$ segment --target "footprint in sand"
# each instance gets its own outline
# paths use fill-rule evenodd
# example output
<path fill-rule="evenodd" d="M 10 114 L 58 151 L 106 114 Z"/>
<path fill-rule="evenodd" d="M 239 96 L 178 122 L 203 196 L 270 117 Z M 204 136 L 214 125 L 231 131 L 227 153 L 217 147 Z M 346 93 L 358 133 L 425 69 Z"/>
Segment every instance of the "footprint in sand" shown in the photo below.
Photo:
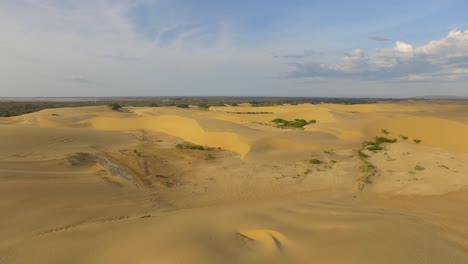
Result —
<path fill-rule="evenodd" d="M 273 230 L 261 229 L 242 229 L 237 232 L 238 238 L 244 242 L 249 244 L 258 245 L 266 249 L 273 251 L 278 251 L 283 252 L 286 246 L 290 243 L 286 236 L 278 232 Z"/>

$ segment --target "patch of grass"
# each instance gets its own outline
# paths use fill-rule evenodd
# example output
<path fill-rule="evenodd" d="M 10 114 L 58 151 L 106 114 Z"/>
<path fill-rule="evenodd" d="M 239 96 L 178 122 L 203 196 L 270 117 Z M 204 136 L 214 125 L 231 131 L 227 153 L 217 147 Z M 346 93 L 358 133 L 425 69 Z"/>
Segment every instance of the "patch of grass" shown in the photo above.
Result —
<path fill-rule="evenodd" d="M 59 114 L 54 113 L 52 114 L 50 115 L 52 116 L 59 116 Z"/>
<path fill-rule="evenodd" d="M 414 139 L 413 141 L 417 144 L 421 143 L 422 141 L 419 139 Z"/>
<path fill-rule="evenodd" d="M 121 109 L 122 107 L 120 104 L 116 103 L 112 103 L 108 105 L 111 109 L 112 110 L 116 111 Z"/>
<path fill-rule="evenodd" d="M 318 159 L 311 159 L 310 162 L 312 164 L 318 165 L 324 163 L 324 162 Z"/>
<path fill-rule="evenodd" d="M 292 121 L 285 120 L 280 118 L 278 118 L 271 120 L 271 122 L 276 124 L 274 125 L 279 128 L 288 129 L 303 129 L 304 126 L 317 123 L 317 120 L 313 120 L 307 121 L 304 119 L 296 119 Z"/>
<path fill-rule="evenodd" d="M 413 168 L 417 171 L 421 171 L 425 170 L 425 168 L 419 165 L 417 165 Z"/>
<path fill-rule="evenodd" d="M 183 143 L 181 144 L 177 144 L 176 147 L 178 149 L 183 149 L 200 150 L 206 150 L 208 149 L 200 145 L 187 143 Z"/>
<path fill-rule="evenodd" d="M 412 171 L 408 171 L 408 174 L 416 174 L 416 172 Z"/>

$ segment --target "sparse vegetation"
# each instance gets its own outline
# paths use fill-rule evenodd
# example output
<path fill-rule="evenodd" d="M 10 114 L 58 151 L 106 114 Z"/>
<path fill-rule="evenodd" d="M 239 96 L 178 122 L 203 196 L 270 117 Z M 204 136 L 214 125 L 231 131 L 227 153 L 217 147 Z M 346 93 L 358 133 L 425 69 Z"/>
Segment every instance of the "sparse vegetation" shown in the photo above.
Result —
<path fill-rule="evenodd" d="M 149 107 L 158 107 L 160 106 L 156 103 L 151 103 L 150 102 Z"/>
<path fill-rule="evenodd" d="M 273 112 L 234 112 L 228 111 L 225 113 L 240 114 L 273 114 Z"/>
<path fill-rule="evenodd" d="M 181 144 L 177 144 L 176 147 L 178 149 L 182 149 L 199 150 L 206 150 L 208 149 L 200 145 L 188 143 L 183 143 Z"/>
<path fill-rule="evenodd" d="M 52 114 L 50 115 L 52 116 L 59 116 L 59 114 L 54 113 Z"/>
<path fill-rule="evenodd" d="M 206 154 L 204 157 L 205 160 L 212 160 L 216 158 L 214 156 L 210 154 Z"/>
<path fill-rule="evenodd" d="M 141 157 L 141 153 L 136 149 L 134 149 L 133 152 L 134 152 L 136 156 Z"/>
<path fill-rule="evenodd" d="M 278 118 L 271 120 L 271 122 L 276 124 L 274 125 L 279 128 L 288 129 L 303 129 L 304 126 L 311 124 L 317 123 L 317 120 L 313 120 L 307 121 L 304 119 L 296 119 L 292 121 L 285 120 L 280 118 Z"/>
<path fill-rule="evenodd" d="M 361 173 L 362 172 L 366 173 L 371 171 L 376 168 L 373 166 L 375 165 L 370 164 L 372 163 L 366 162 L 364 163 L 360 166 Z"/>
<path fill-rule="evenodd" d="M 417 144 L 421 143 L 422 141 L 419 139 L 414 139 L 413 141 Z"/>
<path fill-rule="evenodd" d="M 375 152 L 380 150 L 384 150 L 383 149 L 380 145 L 374 145 L 366 148 L 368 149 L 366 150 L 368 150 Z"/>
<path fill-rule="evenodd" d="M 385 134 L 386 135 L 387 135 L 391 132 L 389 132 L 385 129 L 381 129 L 381 133 Z"/>
<path fill-rule="evenodd" d="M 381 144 L 386 143 L 393 143 L 397 142 L 397 139 L 389 139 L 385 137 L 380 137 L 376 136 L 374 139 L 374 141 L 367 141 L 363 142 L 362 146 L 369 150 L 374 152 L 385 149 L 381 146 Z"/>
<path fill-rule="evenodd" d="M 188 104 L 184 104 L 180 103 L 182 104 L 176 104 L 175 106 L 179 108 L 189 108 L 189 105 Z"/>
<path fill-rule="evenodd" d="M 357 152 L 359 157 L 363 159 L 369 158 L 370 156 L 365 153 L 361 150 L 358 150 Z"/>
<path fill-rule="evenodd" d="M 403 140 L 408 140 L 408 137 L 403 135 L 399 135 L 399 137 Z"/>
<path fill-rule="evenodd" d="M 197 108 L 204 109 L 209 109 L 210 107 L 211 106 L 205 103 L 200 103 L 196 105 L 199 107 Z"/>

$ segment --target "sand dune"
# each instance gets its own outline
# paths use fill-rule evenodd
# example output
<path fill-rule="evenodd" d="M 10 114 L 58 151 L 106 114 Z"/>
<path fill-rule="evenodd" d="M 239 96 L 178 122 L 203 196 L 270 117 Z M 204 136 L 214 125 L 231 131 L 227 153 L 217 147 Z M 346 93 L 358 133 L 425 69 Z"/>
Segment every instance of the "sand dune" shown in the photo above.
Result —
<path fill-rule="evenodd" d="M 180 109 L 175 107 L 126 107 L 120 111 L 112 111 L 106 106 L 51 109 L 16 117 L 0 118 L 0 221 L 2 233 L 0 240 L 0 263 L 303 263 L 468 263 L 468 140 L 468 105 L 444 101 L 422 102 L 417 101 L 358 105 L 310 104 L 267 107 L 242 106 Z M 301 129 L 278 128 L 271 121 L 276 118 L 319 120 Z M 375 140 L 376 136 L 398 139 L 396 143 L 383 143 L 374 151 L 362 142 Z M 177 149 L 176 144 L 200 144 L 209 150 Z"/>

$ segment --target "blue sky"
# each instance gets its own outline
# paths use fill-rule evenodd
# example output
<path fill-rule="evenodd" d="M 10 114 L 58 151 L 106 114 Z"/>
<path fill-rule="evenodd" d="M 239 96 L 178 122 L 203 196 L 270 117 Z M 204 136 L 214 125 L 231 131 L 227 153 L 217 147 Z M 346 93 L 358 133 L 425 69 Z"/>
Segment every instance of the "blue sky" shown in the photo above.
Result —
<path fill-rule="evenodd" d="M 429 1 L 305 1 L 299 0 L 285 1 L 143 0 L 128 1 L 122 0 L 19 0 L 0 2 L 0 28 L 2 35 L 0 46 L 0 96 L 154 96 L 163 95 L 204 96 L 208 95 L 235 96 L 355 96 L 404 97 L 428 95 L 449 95 L 468 96 L 468 2 L 461 0 Z"/>

